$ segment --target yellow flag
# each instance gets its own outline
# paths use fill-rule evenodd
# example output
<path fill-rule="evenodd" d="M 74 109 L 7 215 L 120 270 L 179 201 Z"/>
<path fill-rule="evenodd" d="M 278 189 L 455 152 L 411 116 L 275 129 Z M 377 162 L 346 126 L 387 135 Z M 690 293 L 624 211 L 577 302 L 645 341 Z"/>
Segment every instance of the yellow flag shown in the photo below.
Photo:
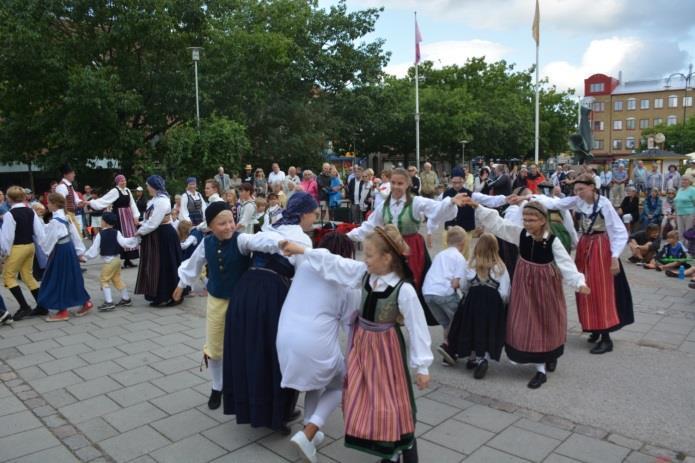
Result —
<path fill-rule="evenodd" d="M 540 37 L 540 24 L 539 4 L 539 0 L 536 0 L 534 20 L 533 19 L 532 31 L 533 37 L 535 41 L 537 46 L 539 45 Z"/>

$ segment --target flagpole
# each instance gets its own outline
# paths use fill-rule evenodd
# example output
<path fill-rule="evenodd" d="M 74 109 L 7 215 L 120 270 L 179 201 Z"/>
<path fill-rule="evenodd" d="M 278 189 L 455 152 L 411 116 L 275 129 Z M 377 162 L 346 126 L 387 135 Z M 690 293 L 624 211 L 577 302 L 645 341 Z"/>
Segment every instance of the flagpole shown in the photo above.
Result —
<path fill-rule="evenodd" d="M 536 58 L 535 81 L 535 152 L 534 160 L 535 164 L 539 163 L 539 99 L 539 45 L 537 42 L 536 47 Z"/>
<path fill-rule="evenodd" d="M 419 61 L 420 60 L 416 59 L 415 68 L 415 118 L 416 140 L 416 167 L 419 173 L 420 169 L 420 124 L 419 101 Z M 415 12 L 415 23 L 417 29 L 417 12 Z M 418 39 L 416 38 L 416 44 Z"/>

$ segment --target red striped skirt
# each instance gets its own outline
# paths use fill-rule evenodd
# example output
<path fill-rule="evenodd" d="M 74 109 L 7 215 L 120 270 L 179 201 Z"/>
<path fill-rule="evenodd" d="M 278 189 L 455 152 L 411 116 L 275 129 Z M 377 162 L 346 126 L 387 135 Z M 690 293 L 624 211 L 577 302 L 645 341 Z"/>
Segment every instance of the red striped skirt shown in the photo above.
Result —
<path fill-rule="evenodd" d="M 404 240 L 408 245 L 410 249 L 410 252 L 407 259 L 408 266 L 413 275 L 413 281 L 416 291 L 420 291 L 422 285 L 429 266 L 428 257 L 426 246 L 424 239 L 418 232 L 413 234 L 403 236 Z"/>
<path fill-rule="evenodd" d="M 412 444 L 415 427 L 415 412 L 409 375 L 405 359 L 404 342 L 399 330 L 394 325 L 373 323 L 360 318 L 353 328 L 351 348 L 348 355 L 347 370 L 343 400 L 343 408 L 345 420 L 345 441 L 347 446 L 387 458 L 399 450 L 409 448 Z"/>
<path fill-rule="evenodd" d="M 118 214 L 120 229 L 121 233 L 125 238 L 129 238 L 135 236 L 137 229 L 135 225 L 134 221 L 130 207 L 125 208 L 114 208 L 117 210 Z M 138 248 L 124 248 L 124 251 L 130 251 L 135 250 Z"/>
<path fill-rule="evenodd" d="M 560 356 L 564 349 L 567 327 L 567 310 L 562 285 L 562 278 L 559 270 L 554 263 L 542 264 L 532 263 L 519 256 L 515 269 L 507 320 L 506 353 L 511 360 L 521 363 L 540 363 L 552 360 Z"/>
<path fill-rule="evenodd" d="M 590 295 L 576 294 L 577 307 L 579 318 L 583 331 L 596 331 L 609 330 L 619 324 L 619 319 L 616 304 L 614 277 L 610 270 L 611 262 L 611 252 L 609 239 L 607 233 L 599 233 L 588 235 L 582 235 L 577 247 L 575 260 L 578 271 L 585 275 L 587 286 L 592 290 Z"/>

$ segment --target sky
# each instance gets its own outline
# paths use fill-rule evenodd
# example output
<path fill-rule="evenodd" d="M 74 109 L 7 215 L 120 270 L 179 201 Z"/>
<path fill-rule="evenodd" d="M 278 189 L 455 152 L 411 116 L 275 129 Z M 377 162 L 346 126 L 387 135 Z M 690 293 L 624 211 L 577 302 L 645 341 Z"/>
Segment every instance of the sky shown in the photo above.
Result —
<path fill-rule="evenodd" d="M 601 73 L 617 77 L 622 70 L 623 81 L 663 78 L 675 72 L 688 72 L 688 65 L 695 61 L 695 0 L 540 0 L 540 75 L 562 90 L 571 88 L 583 95 L 583 80 L 592 74 Z M 485 56 L 488 61 L 505 60 L 516 65 L 516 69 L 527 69 L 535 63 L 535 45 L 531 31 L 536 0 L 346 0 L 349 11 L 373 7 L 384 7 L 373 33 L 367 36 L 366 40 L 386 39 L 385 49 L 393 54 L 385 71 L 401 77 L 414 62 L 414 14 L 417 10 L 419 26 L 423 40 L 421 47 L 423 59 L 433 61 L 436 67 L 464 63 L 470 57 Z M 338 0 L 319 0 L 319 5 L 324 8 L 336 4 Z"/>

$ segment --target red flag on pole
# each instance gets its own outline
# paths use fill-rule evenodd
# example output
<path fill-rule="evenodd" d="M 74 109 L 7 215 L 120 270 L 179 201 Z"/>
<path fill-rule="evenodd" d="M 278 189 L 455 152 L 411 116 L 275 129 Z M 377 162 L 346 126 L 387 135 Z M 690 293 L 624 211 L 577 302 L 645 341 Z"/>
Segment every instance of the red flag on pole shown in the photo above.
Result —
<path fill-rule="evenodd" d="M 420 43 L 421 41 L 422 43 L 422 37 L 418 26 L 417 19 L 416 17 L 415 20 L 415 65 L 419 64 L 421 58 Z"/>

